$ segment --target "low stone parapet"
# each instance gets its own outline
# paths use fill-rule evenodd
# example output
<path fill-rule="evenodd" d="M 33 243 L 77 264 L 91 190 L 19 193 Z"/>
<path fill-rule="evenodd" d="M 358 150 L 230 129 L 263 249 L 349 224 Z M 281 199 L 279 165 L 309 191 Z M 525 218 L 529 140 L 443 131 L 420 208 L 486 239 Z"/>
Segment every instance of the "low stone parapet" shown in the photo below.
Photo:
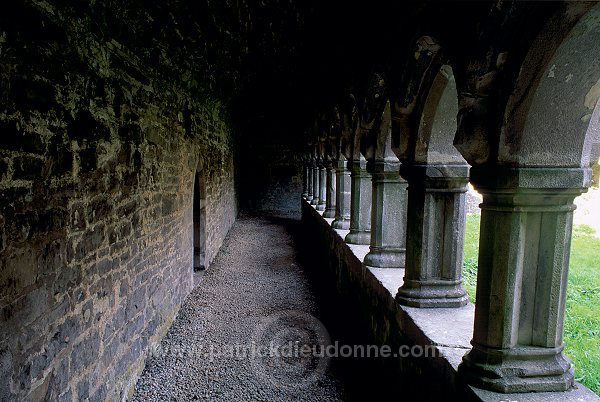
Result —
<path fill-rule="evenodd" d="M 369 334 L 370 341 L 378 345 L 387 345 L 392 354 L 381 366 L 387 378 L 393 378 L 393 384 L 389 383 L 389 395 L 397 395 L 401 399 L 407 397 L 420 400 L 501 401 L 599 401 L 598 396 L 580 384 L 565 392 L 548 392 L 505 394 L 482 390 L 465 384 L 456 373 L 462 358 L 471 348 L 474 317 L 474 305 L 470 303 L 462 307 L 452 308 L 418 308 L 402 306 L 395 301 L 396 294 L 403 281 L 404 269 L 366 267 L 363 262 L 370 246 L 347 244 L 344 240 L 348 230 L 332 229 L 332 219 L 323 218 L 323 213 L 302 199 L 302 220 L 305 233 L 310 233 L 310 243 L 319 259 L 318 268 L 328 270 L 317 275 L 328 278 L 332 297 L 336 298 L 340 304 L 357 310 L 352 312 L 357 324 L 363 326 L 360 330 Z M 401 350 L 412 352 L 402 355 Z"/>

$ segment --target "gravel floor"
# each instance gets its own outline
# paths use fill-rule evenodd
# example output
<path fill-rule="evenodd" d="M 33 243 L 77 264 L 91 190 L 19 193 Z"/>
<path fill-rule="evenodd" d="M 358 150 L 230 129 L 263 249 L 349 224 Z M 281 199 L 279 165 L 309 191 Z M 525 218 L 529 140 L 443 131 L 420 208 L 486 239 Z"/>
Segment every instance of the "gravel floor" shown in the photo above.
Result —
<path fill-rule="evenodd" d="M 320 323 L 313 315 L 318 315 L 316 303 L 296 257 L 292 239 L 284 225 L 264 218 L 240 216 L 230 232 L 219 254 L 207 271 L 196 274 L 196 287 L 186 300 L 173 325 L 157 350 L 147 361 L 146 367 L 138 381 L 133 401 L 161 400 L 278 401 L 302 400 L 307 401 L 342 400 L 342 385 L 327 368 L 327 362 L 320 358 L 291 352 L 291 341 L 296 345 L 322 344 L 328 335 Z M 274 349 L 281 353 L 273 355 L 273 345 L 290 346 L 286 349 Z M 271 354 L 264 355 L 265 349 L 255 349 L 269 344 Z"/>

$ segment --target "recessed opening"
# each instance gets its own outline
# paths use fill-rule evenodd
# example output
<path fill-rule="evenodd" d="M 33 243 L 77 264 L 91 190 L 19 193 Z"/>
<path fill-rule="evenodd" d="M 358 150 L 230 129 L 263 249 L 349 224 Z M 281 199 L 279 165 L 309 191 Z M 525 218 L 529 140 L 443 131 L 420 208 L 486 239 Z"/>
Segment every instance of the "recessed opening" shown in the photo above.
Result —
<path fill-rule="evenodd" d="M 206 269 L 206 201 L 205 195 L 206 193 L 204 172 L 200 169 L 196 171 L 194 183 L 193 216 L 193 267 L 194 271 L 197 271 Z"/>

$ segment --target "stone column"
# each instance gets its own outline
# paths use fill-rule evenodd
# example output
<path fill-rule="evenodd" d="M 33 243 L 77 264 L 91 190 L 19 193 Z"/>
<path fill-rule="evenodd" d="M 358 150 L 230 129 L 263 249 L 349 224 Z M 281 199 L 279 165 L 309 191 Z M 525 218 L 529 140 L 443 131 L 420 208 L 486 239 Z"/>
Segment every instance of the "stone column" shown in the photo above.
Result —
<path fill-rule="evenodd" d="M 327 197 L 327 174 L 324 160 L 321 160 L 319 166 L 319 201 L 316 208 L 319 211 L 323 211 L 326 209 Z"/>
<path fill-rule="evenodd" d="M 471 172 L 472 182 L 483 196 L 476 307 L 472 348 L 459 367 L 459 372 L 470 384 L 499 392 L 564 391 L 573 386 L 573 371 L 569 361 L 563 354 L 563 329 L 567 280 L 574 204 L 573 199 L 582 193 L 589 184 L 590 169 L 568 168 L 473 168 Z"/>
<path fill-rule="evenodd" d="M 365 256 L 364 265 L 368 267 L 383 268 L 403 268 L 405 264 L 406 222 L 406 190 L 407 184 L 405 180 L 400 177 L 399 170 L 400 165 L 398 161 L 392 162 L 377 161 L 369 163 L 372 174 L 372 199 L 371 222 L 370 252 Z"/>
<path fill-rule="evenodd" d="M 331 226 L 335 229 L 341 229 L 345 230 L 349 229 L 350 225 L 351 185 L 351 176 L 347 166 L 348 162 L 345 160 L 338 160 L 336 163 L 336 195 L 335 218 Z"/>
<path fill-rule="evenodd" d="M 314 163 L 313 159 L 312 159 L 308 161 L 307 166 L 307 170 L 308 190 L 306 199 L 310 204 L 314 196 L 314 192 L 313 171 L 313 167 L 312 167 Z"/>
<path fill-rule="evenodd" d="M 366 245 L 370 244 L 371 205 L 372 193 L 371 175 L 366 171 L 366 160 L 362 158 L 359 160 L 353 161 L 350 167 L 351 171 L 351 198 L 350 231 L 345 238 L 346 242 L 352 244 L 361 244 Z"/>
<path fill-rule="evenodd" d="M 334 218 L 336 214 L 336 171 L 331 160 L 329 159 L 325 162 L 326 170 L 326 207 L 324 212 L 323 217 L 328 218 Z"/>
<path fill-rule="evenodd" d="M 308 161 L 303 161 L 302 165 L 303 173 L 303 187 L 302 196 L 305 200 L 308 196 L 309 182 L 309 168 Z"/>
<path fill-rule="evenodd" d="M 462 274 L 464 250 L 464 235 L 466 219 L 466 195 L 469 173 L 469 165 L 414 165 L 402 164 L 401 174 L 408 179 L 408 206 L 406 256 L 406 270 L 403 284 L 397 293 L 396 300 L 402 304 L 415 307 L 459 307 L 468 303 L 468 297 L 462 285 Z"/>
<path fill-rule="evenodd" d="M 314 162 L 312 171 L 313 181 L 313 197 L 311 201 L 311 205 L 317 205 L 319 202 L 319 173 L 318 160 L 315 159 L 315 164 Z"/>

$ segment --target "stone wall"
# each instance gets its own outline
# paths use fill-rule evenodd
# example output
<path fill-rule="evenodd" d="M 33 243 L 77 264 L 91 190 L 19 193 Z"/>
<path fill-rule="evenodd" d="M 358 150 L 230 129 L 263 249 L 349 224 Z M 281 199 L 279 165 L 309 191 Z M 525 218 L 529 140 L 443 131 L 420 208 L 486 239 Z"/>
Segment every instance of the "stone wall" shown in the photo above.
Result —
<path fill-rule="evenodd" d="M 201 159 L 206 180 L 207 216 L 207 259 L 211 261 L 238 213 L 233 174 L 233 140 L 218 102 L 202 101 L 192 95 L 185 74 L 174 69 L 180 60 L 169 61 L 166 51 L 161 56 L 162 71 L 150 70 L 136 48 L 102 36 L 108 30 L 101 18 L 73 18 L 66 8 L 58 10 L 41 1 L 31 5 L 12 5 L 0 18 L 0 400 L 120 400 L 130 393 L 150 347 L 154 346 L 168 328 L 181 303 L 192 287 L 192 202 L 194 173 Z"/>
<path fill-rule="evenodd" d="M 240 149 L 244 150 L 241 156 L 245 160 L 238 167 L 238 181 L 240 185 L 240 197 L 244 210 L 253 213 L 261 213 L 274 216 L 300 218 L 300 204 L 298 196 L 302 191 L 302 174 L 299 161 L 293 150 L 281 143 L 272 142 L 271 144 L 241 144 Z"/>

